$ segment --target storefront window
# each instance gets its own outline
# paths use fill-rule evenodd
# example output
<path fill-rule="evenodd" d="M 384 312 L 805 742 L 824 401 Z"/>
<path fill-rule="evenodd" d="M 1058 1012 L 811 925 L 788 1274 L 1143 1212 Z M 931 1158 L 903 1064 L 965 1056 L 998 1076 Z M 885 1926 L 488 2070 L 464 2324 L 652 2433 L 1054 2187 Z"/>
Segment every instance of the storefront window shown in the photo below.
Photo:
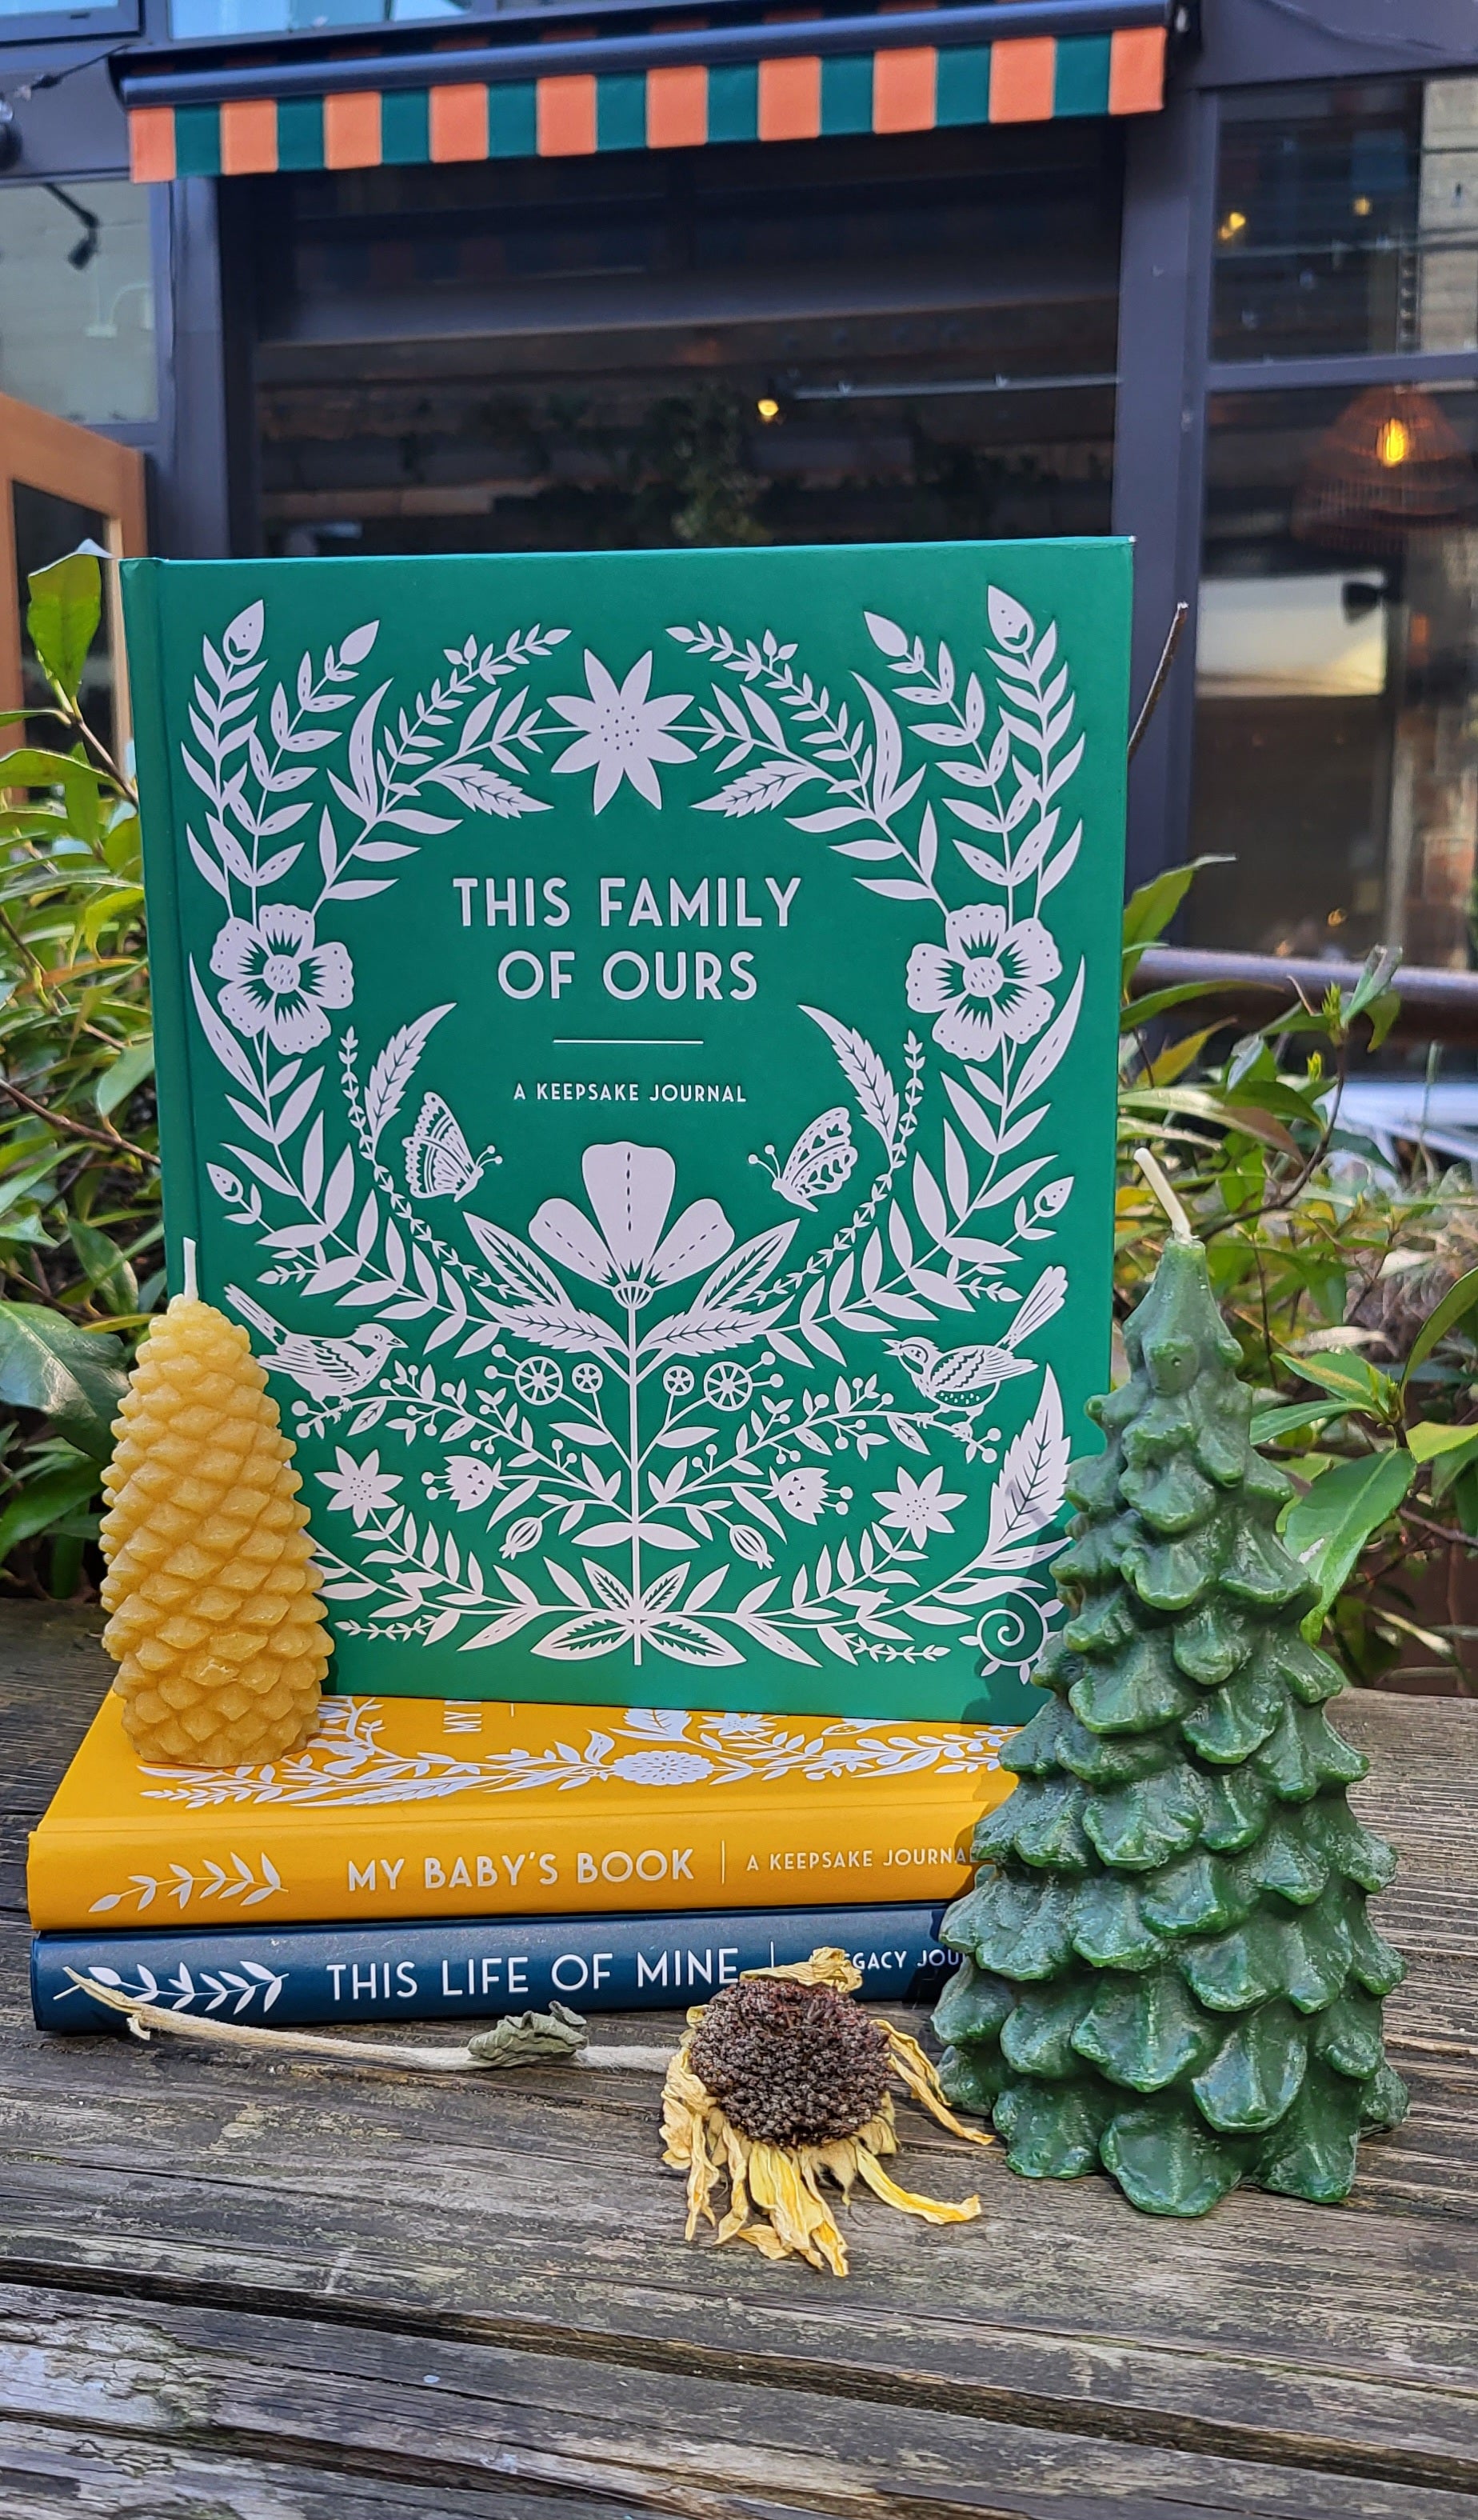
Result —
<path fill-rule="evenodd" d="M 147 421 L 157 414 L 157 392 L 149 193 L 122 181 L 13 184 L 0 189 L 0 389 L 61 418 L 104 426 Z"/>
<path fill-rule="evenodd" d="M 170 32 L 176 41 L 246 37 L 286 32 L 321 32 L 327 29 L 453 19 L 488 14 L 485 5 L 473 11 L 462 0 L 170 0 Z"/>
<path fill-rule="evenodd" d="M 1377 941 L 1399 946 L 1415 965 L 1468 967 L 1474 954 L 1478 809 L 1478 388 L 1434 390 L 1398 385 L 1214 395 L 1209 418 L 1205 544 L 1198 637 L 1194 848 L 1232 857 L 1193 889 L 1188 942 L 1283 954 L 1360 955 Z"/>
<path fill-rule="evenodd" d="M 304 177 L 272 192 L 285 224 L 267 227 L 268 195 L 242 222 L 257 269 L 262 535 L 272 551 L 533 549 L 1097 533 L 1109 530 L 1116 351 L 1118 137 L 1107 125 L 1056 124 L 1008 133 L 712 151 L 503 167 L 382 169 L 362 177 Z"/>
<path fill-rule="evenodd" d="M 1456 76 L 1263 92 L 1224 102 L 1215 255 L 1213 357 L 1227 362 L 1334 353 L 1461 349 L 1478 343 L 1478 77 Z"/>

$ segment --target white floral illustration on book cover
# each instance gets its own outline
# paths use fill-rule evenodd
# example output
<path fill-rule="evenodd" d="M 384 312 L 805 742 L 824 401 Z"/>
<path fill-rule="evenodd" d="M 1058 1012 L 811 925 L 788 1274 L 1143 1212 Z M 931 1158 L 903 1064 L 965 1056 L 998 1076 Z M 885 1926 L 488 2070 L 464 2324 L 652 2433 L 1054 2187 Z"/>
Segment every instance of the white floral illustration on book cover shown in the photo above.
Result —
<path fill-rule="evenodd" d="M 553 1665 L 660 1660 L 714 1674 L 763 1653 L 792 1664 L 928 1663 L 967 1645 L 980 1671 L 1030 1671 L 1054 1609 L 1049 1574 L 1069 1454 L 1057 1385 L 1033 1344 L 1066 1300 L 1067 1271 L 1051 1254 L 1074 1182 L 1052 1147 L 1050 1084 L 1078 1025 L 1085 971 L 1063 969 L 1051 907 L 1081 847 L 1063 801 L 1084 755 L 1056 630 L 993 587 L 980 669 L 874 612 L 861 700 L 832 695 L 777 633 L 673 626 L 688 691 L 664 692 L 661 657 L 583 658 L 584 690 L 561 690 L 563 627 L 463 642 L 416 695 L 372 680 L 373 622 L 275 679 L 260 602 L 204 643 L 183 763 L 202 804 L 187 837 L 195 878 L 218 895 L 220 922 L 205 969 L 189 966 L 195 1023 L 226 1077 L 238 1129 L 214 1150 L 208 1181 L 242 1242 L 227 1300 L 292 1400 L 291 1430 L 313 1446 L 313 1517 L 338 1634 L 478 1651 L 517 1637 Z M 381 1042 L 361 1041 L 337 907 L 387 893 L 407 861 L 474 812 L 509 822 L 550 810 L 552 777 L 589 778 L 598 815 L 625 783 L 651 805 L 699 762 L 697 811 L 729 818 L 773 814 L 842 859 L 869 893 L 916 906 L 918 933 L 899 964 L 897 1035 L 869 1040 L 839 1003 L 804 1009 L 836 1058 L 837 1099 L 788 1147 L 752 1148 L 774 1190 L 775 1221 L 740 1238 L 719 1184 L 681 1178 L 666 1148 L 618 1138 L 587 1146 L 578 1175 L 527 1216 L 494 1216 L 499 1150 L 474 1147 L 444 1094 L 415 1090 L 418 1067 L 450 1005 L 429 1005 Z M 987 1512 L 962 1518 L 963 1462 L 995 1467 Z M 281 1296 L 326 1308 L 313 1334 L 283 1326 Z M 571 1780 L 605 1765 L 569 1753 Z"/>
<path fill-rule="evenodd" d="M 266 1766 L 206 1772 L 143 1764 L 144 1798 L 184 1811 L 406 1807 L 474 1792 L 500 1795 L 625 1782 L 649 1789 L 749 1787 L 847 1780 L 880 1784 L 922 1774 L 963 1778 L 995 1772 L 1012 1727 L 933 1725 L 916 1730 L 864 1720 L 629 1709 L 619 1731 L 587 1730 L 583 1746 L 561 1741 L 536 1751 L 517 1745 L 479 1757 L 426 1749 L 396 1753 L 382 1742 L 384 1707 L 374 1699 L 326 1699 L 319 1728 L 303 1751 Z M 175 1859 L 161 1874 L 137 1873 L 91 1904 L 91 1915 L 130 1907 L 139 1914 L 171 1897 L 180 1910 L 213 1901 L 252 1910 L 283 1891 L 283 1879 L 269 1857 L 229 1853 L 195 1868 Z"/>

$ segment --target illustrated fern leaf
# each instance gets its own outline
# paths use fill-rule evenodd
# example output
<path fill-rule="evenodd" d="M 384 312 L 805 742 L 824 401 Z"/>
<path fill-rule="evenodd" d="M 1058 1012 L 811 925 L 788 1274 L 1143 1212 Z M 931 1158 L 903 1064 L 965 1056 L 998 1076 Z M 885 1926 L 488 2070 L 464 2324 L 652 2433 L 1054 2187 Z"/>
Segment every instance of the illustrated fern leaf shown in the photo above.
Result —
<path fill-rule="evenodd" d="M 893 1150 L 900 1113 L 898 1091 L 883 1060 L 862 1034 L 817 1008 L 806 1006 L 801 1011 L 815 1020 L 831 1041 L 844 1074 L 857 1096 L 862 1114 L 876 1131 L 890 1156 Z"/>
<path fill-rule="evenodd" d="M 373 1153 L 383 1130 L 396 1113 L 419 1061 L 425 1043 L 435 1024 L 453 1008 L 449 1001 L 394 1031 L 374 1064 L 369 1078 L 365 1102 L 367 1136 Z"/>

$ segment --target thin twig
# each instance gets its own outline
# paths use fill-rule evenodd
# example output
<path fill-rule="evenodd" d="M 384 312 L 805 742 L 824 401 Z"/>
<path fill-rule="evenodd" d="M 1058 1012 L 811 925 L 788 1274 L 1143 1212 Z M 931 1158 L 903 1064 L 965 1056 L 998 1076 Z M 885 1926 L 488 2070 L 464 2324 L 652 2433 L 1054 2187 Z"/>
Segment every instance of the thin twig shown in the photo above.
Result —
<path fill-rule="evenodd" d="M 1129 739 L 1127 758 L 1132 761 L 1146 731 L 1148 724 L 1161 697 L 1188 617 L 1188 604 L 1181 600 L 1177 605 L 1154 674 Z"/>
<path fill-rule="evenodd" d="M 113 1153 L 127 1153 L 146 1165 L 157 1168 L 159 1158 L 113 1131 L 95 1130 L 52 1109 L 28 1095 L 6 1078 L 0 1077 L 0 1089 L 24 1109 L 43 1120 L 52 1128 Z"/>
<path fill-rule="evenodd" d="M 1403 1519 L 1454 1548 L 1458 1548 L 1470 1552 L 1478 1549 L 1478 1537 L 1440 1523 L 1408 1506 L 1402 1508 Z"/>
<path fill-rule="evenodd" d="M 389 2043 L 328 2038 L 297 2031 L 269 2029 L 175 2012 L 127 1996 L 70 1969 L 67 1972 L 78 1989 L 100 2003 L 126 2016 L 130 2033 L 145 2043 L 156 2030 L 231 2046 L 318 2056 L 342 2064 L 440 2072 L 483 2072 L 508 2070 L 508 2060 L 481 2057 L 467 2048 L 398 2046 Z M 674 2049 L 588 2045 L 570 2055 L 534 2057 L 528 2062 L 665 2073 Z"/>

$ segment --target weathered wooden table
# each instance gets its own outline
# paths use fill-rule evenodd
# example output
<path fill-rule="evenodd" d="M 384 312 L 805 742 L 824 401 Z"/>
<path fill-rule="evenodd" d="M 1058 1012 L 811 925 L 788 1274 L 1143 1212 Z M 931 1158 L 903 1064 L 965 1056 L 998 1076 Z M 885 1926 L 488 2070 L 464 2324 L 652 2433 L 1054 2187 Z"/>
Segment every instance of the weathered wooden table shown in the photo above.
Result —
<path fill-rule="evenodd" d="M 1362 1808 L 1400 1846 L 1404 1868 L 1379 1916 L 1412 1965 L 1391 2014 L 1415 2104 L 1404 2131 L 1368 2145 L 1353 2204 L 1331 2211 L 1240 2191 L 1200 2226 L 1139 2219 L 1101 2180 L 1037 2187 L 909 2117 L 905 2177 L 940 2196 L 982 2189 L 981 2222 L 936 2232 L 860 2203 L 848 2282 L 682 2242 L 681 2182 L 659 2164 L 652 2078 L 545 2071 L 464 2085 L 237 2059 L 184 2043 L 41 2039 L 24 2002 L 23 1843 L 104 1686 L 107 1667 L 84 1626 L 66 1613 L 0 1612 L 0 1716 L 5 1728 L 3 2157 L 0 2221 L 0 2516 L 61 2512 L 197 2520 L 617 2520 L 657 2511 L 694 2520 L 777 2520 L 807 2513 L 911 2520 L 1086 2520 L 1092 2513 L 1470 2520 L 1478 2482 L 1478 2190 L 1472 2143 L 1478 2086 L 1478 1707 L 1365 1694 L 1341 1700 L 1340 1721 L 1375 1761 Z M 649 2044 L 662 2019 L 644 2015 L 602 2032 Z"/>

